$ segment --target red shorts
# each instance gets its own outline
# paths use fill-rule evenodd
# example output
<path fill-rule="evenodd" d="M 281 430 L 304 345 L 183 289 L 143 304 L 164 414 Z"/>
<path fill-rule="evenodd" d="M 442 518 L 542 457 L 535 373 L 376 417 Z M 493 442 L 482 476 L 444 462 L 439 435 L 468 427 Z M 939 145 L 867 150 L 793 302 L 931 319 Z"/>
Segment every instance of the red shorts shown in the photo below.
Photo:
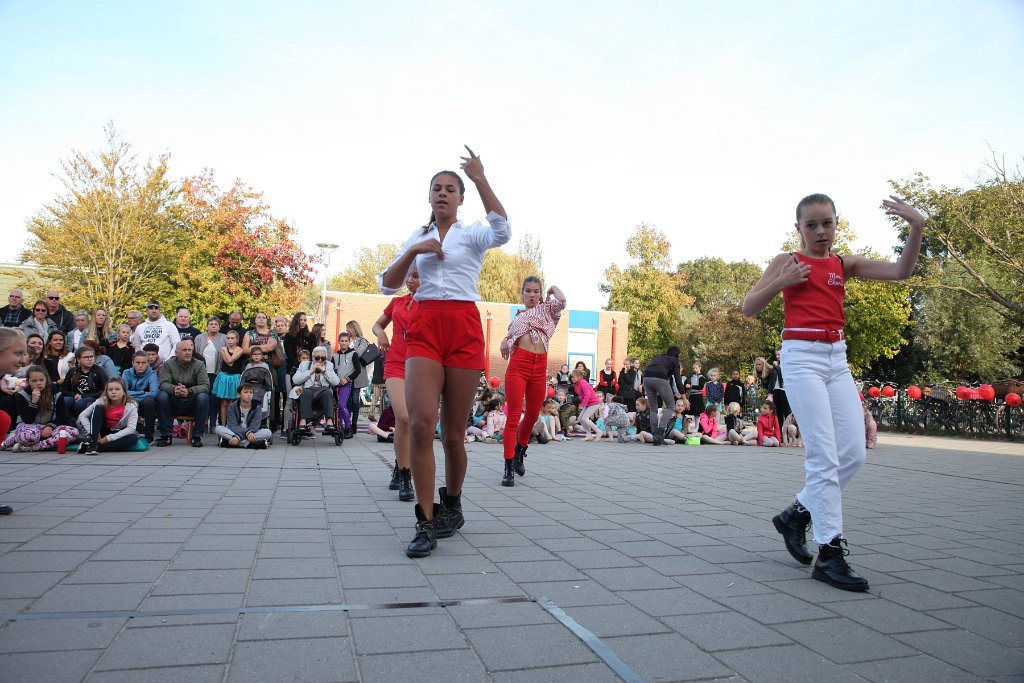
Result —
<path fill-rule="evenodd" d="M 397 360 L 392 360 L 389 356 L 385 361 L 383 374 L 385 381 L 394 378 L 405 379 L 405 359 Z"/>
<path fill-rule="evenodd" d="M 420 302 L 418 314 L 411 322 L 406 332 L 407 348 L 406 358 L 421 357 L 429 358 L 447 367 L 478 370 L 484 370 L 484 340 L 479 310 L 474 302 L 464 301 L 427 300 Z"/>

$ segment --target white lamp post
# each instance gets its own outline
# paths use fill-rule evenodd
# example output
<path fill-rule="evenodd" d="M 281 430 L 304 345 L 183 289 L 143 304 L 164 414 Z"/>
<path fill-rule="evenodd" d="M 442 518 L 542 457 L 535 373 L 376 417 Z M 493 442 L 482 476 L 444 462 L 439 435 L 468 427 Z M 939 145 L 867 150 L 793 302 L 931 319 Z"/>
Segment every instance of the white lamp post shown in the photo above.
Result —
<path fill-rule="evenodd" d="M 328 273 L 331 254 L 337 249 L 339 245 L 331 243 L 317 243 L 316 246 L 321 250 L 324 263 L 324 271 L 320 311 L 320 322 L 326 325 L 326 297 Z"/>

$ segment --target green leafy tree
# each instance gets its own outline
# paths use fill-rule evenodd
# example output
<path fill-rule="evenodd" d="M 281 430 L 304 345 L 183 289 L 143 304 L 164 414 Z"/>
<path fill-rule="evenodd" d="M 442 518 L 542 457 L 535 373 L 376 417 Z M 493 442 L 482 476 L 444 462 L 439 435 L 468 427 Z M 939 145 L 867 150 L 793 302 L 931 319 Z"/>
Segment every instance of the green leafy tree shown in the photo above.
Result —
<path fill-rule="evenodd" d="M 672 345 L 678 345 L 684 312 L 693 304 L 695 298 L 685 292 L 686 274 L 671 271 L 670 244 L 663 232 L 652 226 L 640 224 L 626 242 L 626 251 L 631 261 L 623 269 L 613 263 L 604 272 L 605 282 L 600 285 L 600 290 L 609 295 L 607 309 L 626 311 L 630 314 L 628 340 L 629 353 L 647 360 Z"/>
<path fill-rule="evenodd" d="M 511 254 L 501 249 L 492 249 L 487 251 L 484 258 L 479 284 L 481 300 L 508 303 L 520 303 L 522 283 L 527 276 L 535 275 L 544 280 L 540 246 L 527 232 L 521 239 L 516 254 Z"/>
<path fill-rule="evenodd" d="M 387 269 L 397 256 L 402 243 L 385 243 L 370 247 L 361 247 L 356 254 L 352 264 L 341 272 L 329 278 L 327 286 L 328 290 L 363 293 L 380 293 L 378 276 Z"/>
<path fill-rule="evenodd" d="M 174 251 L 187 234 L 178 189 L 168 179 L 168 155 L 162 155 L 141 165 L 137 164 L 130 145 L 123 141 L 113 125 L 105 127 L 106 147 L 94 155 L 75 151 L 62 165 L 61 181 L 66 191 L 28 221 L 28 231 L 32 236 L 19 260 L 38 266 L 38 274 L 31 284 L 37 287 L 57 286 L 64 294 L 64 304 L 73 309 L 101 306 L 118 315 L 129 308 L 138 307 L 152 296 L 165 296 L 172 290 L 168 278 L 174 267 Z"/>
<path fill-rule="evenodd" d="M 911 287 L 906 282 L 867 280 L 853 278 L 846 281 L 845 315 L 849 365 L 854 373 L 858 374 L 880 358 L 893 358 L 908 341 L 903 334 L 910 322 L 911 306 Z M 852 250 L 852 243 L 857 239 L 847 220 L 840 218 L 837 227 L 833 250 L 841 256 L 853 253 L 872 259 L 884 259 L 882 255 L 869 249 Z M 787 252 L 799 250 L 799 238 L 793 237 L 783 244 L 782 251 Z"/>
<path fill-rule="evenodd" d="M 761 276 L 762 268 L 746 261 L 729 263 L 719 258 L 702 258 L 697 260 L 678 264 L 677 271 L 685 276 L 685 292 L 694 298 L 692 310 L 696 315 L 683 316 L 681 325 L 682 337 L 691 358 L 703 362 L 705 367 L 720 366 L 726 373 L 733 369 L 745 370 L 752 367 L 754 358 L 765 353 L 765 325 L 760 318 L 749 318 L 741 314 L 742 303 L 746 295 Z"/>

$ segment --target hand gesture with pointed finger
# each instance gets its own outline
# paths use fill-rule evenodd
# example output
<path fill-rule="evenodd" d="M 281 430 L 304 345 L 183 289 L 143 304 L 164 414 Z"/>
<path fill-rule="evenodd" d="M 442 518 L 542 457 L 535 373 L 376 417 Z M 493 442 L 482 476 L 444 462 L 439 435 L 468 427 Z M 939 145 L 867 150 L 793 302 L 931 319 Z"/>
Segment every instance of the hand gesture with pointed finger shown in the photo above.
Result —
<path fill-rule="evenodd" d="M 468 157 L 460 157 L 462 160 L 461 167 L 464 171 L 469 179 L 475 183 L 479 182 L 485 178 L 484 173 L 484 169 L 480 157 L 475 154 L 466 144 L 465 147 L 470 156 Z"/>

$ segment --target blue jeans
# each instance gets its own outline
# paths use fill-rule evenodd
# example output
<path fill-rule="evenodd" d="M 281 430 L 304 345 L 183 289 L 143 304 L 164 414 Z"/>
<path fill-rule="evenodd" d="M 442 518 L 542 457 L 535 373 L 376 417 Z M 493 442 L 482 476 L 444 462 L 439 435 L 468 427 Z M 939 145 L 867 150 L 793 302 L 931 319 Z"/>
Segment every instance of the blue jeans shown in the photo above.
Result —
<path fill-rule="evenodd" d="M 194 417 L 193 438 L 203 437 L 206 430 L 210 404 L 210 396 L 207 391 L 188 398 L 178 398 L 165 391 L 159 391 L 156 398 L 158 423 L 161 437 L 169 438 L 171 434 L 172 422 L 172 416 L 189 415 Z"/>
<path fill-rule="evenodd" d="M 97 397 L 84 396 L 76 401 L 73 395 L 65 395 L 64 398 L 65 404 L 69 414 L 73 417 L 76 418 L 90 405 L 97 400 Z"/>

